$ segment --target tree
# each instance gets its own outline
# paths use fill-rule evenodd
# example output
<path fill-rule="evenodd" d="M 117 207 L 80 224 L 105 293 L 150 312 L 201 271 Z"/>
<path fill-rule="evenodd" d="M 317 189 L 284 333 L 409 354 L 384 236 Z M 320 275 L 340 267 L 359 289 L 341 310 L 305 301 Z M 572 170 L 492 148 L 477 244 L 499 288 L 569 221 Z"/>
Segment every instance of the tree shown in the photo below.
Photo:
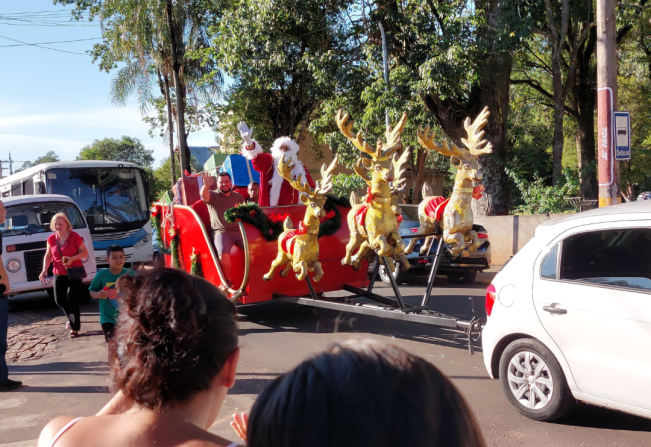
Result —
<path fill-rule="evenodd" d="M 274 0 L 262 2 L 255 0 L 233 0 L 227 2 L 216 22 L 210 29 L 213 35 L 211 47 L 202 52 L 204 61 L 219 61 L 220 66 L 236 80 L 226 96 L 226 103 L 218 109 L 221 130 L 228 144 L 240 144 L 235 127 L 237 121 L 244 119 L 254 126 L 256 138 L 266 145 L 279 136 L 297 137 L 309 124 L 321 103 L 336 94 L 339 81 L 360 53 L 354 50 L 355 42 L 350 39 L 353 30 L 345 15 L 353 0 L 314 1 Z"/>
<path fill-rule="evenodd" d="M 153 150 L 147 150 L 137 138 L 122 135 L 121 139 L 105 138 L 101 140 L 95 140 L 93 143 L 82 148 L 76 160 L 107 160 L 128 162 L 132 162 L 143 168 L 152 168 L 154 163 Z"/>
<path fill-rule="evenodd" d="M 178 127 L 177 137 L 181 155 L 182 169 L 191 171 L 191 158 L 187 142 L 190 127 L 186 125 L 186 113 L 193 89 L 188 87 L 193 80 L 203 79 L 209 72 L 205 90 L 212 93 L 220 91 L 222 82 L 221 73 L 208 63 L 200 63 L 190 54 L 208 45 L 206 26 L 214 9 L 214 3 L 209 0 L 186 0 L 182 1 L 164 0 L 144 0 L 136 2 L 128 2 L 121 0 L 54 0 L 57 4 L 67 5 L 74 4 L 73 18 L 101 19 L 103 42 L 95 45 L 91 53 L 94 62 L 99 60 L 100 69 L 107 72 L 118 67 L 118 63 L 125 63 L 114 80 L 113 91 L 124 99 L 137 90 L 142 110 L 152 100 L 151 85 L 157 82 L 166 101 L 168 111 L 167 128 L 172 139 L 172 114 Z M 171 93 L 170 78 L 174 84 L 174 94 Z M 175 108 L 171 102 L 175 97 Z"/>
<path fill-rule="evenodd" d="M 47 152 L 44 156 L 39 157 L 33 162 L 24 162 L 22 166 L 14 172 L 19 172 L 25 169 L 36 166 L 40 164 L 45 163 L 57 162 L 61 161 L 60 157 L 52 150 Z"/>

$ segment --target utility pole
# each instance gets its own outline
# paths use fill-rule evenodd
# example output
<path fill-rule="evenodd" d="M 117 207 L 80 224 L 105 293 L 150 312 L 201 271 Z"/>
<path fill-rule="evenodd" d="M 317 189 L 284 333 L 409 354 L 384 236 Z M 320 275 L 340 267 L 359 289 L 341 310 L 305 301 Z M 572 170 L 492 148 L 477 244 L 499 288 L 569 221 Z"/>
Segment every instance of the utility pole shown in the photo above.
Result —
<path fill-rule="evenodd" d="M 598 123 L 597 146 L 599 194 L 599 206 L 603 207 L 616 204 L 621 202 L 619 179 L 619 162 L 614 159 L 614 112 L 617 107 L 617 66 L 616 43 L 616 0 L 597 0 L 597 81 Z"/>
<path fill-rule="evenodd" d="M 387 86 L 387 91 L 390 87 L 389 81 L 388 60 L 388 52 L 386 42 L 386 37 L 384 29 L 380 21 L 378 24 L 381 33 L 382 43 L 383 65 L 383 69 L 385 82 Z M 389 112 L 388 106 L 385 110 L 386 129 L 387 139 L 391 128 Z"/>

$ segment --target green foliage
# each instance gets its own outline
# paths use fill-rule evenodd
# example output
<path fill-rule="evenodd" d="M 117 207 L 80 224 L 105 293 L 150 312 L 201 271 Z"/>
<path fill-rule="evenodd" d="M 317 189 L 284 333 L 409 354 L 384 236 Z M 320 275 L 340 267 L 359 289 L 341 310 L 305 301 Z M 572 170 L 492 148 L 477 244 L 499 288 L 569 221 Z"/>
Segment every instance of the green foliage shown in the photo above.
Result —
<path fill-rule="evenodd" d="M 564 169 L 564 175 L 565 181 L 558 185 L 554 186 L 546 186 L 544 180 L 539 178 L 532 181 L 525 181 L 512 170 L 507 169 L 507 173 L 514 183 L 519 194 L 514 207 L 513 214 L 532 214 L 559 213 L 568 209 L 568 205 L 564 198 L 577 197 L 579 193 L 578 175 L 574 172 L 568 169 Z"/>
<path fill-rule="evenodd" d="M 349 197 L 351 192 L 357 190 L 365 188 L 367 186 L 364 180 L 360 177 L 355 174 L 350 174 L 340 173 L 335 175 L 334 175 L 332 180 L 333 184 L 333 195 L 341 197 Z"/>
<path fill-rule="evenodd" d="M 121 139 L 109 138 L 94 141 L 93 143 L 82 148 L 76 160 L 105 160 L 129 162 L 134 163 L 143 168 L 152 168 L 154 161 L 153 150 L 147 150 L 138 138 L 126 136 L 122 136 Z"/>
<path fill-rule="evenodd" d="M 53 150 L 49 151 L 43 156 L 36 158 L 34 162 L 24 162 L 22 166 L 14 172 L 19 172 L 25 169 L 44 163 L 58 162 L 62 160 L 60 158 Z"/>

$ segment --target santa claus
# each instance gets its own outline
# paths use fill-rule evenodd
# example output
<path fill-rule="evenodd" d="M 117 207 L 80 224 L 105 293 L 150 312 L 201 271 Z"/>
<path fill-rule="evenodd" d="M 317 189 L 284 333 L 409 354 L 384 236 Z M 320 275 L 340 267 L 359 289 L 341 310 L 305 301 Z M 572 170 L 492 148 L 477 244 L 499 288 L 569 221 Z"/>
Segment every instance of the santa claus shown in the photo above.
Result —
<path fill-rule="evenodd" d="M 258 205 L 263 206 L 277 206 L 298 204 L 300 193 L 293 188 L 288 181 L 281 177 L 276 167 L 284 154 L 286 160 L 290 159 L 294 167 L 292 173 L 295 179 L 302 175 L 301 182 L 307 182 L 314 189 L 315 184 L 311 176 L 298 157 L 299 145 L 289 137 L 282 137 L 275 140 L 271 148 L 271 153 L 263 153 L 259 143 L 251 138 L 252 132 L 244 122 L 240 122 L 237 127 L 244 141 L 242 155 L 252 162 L 254 169 L 260 173 L 260 188 Z"/>

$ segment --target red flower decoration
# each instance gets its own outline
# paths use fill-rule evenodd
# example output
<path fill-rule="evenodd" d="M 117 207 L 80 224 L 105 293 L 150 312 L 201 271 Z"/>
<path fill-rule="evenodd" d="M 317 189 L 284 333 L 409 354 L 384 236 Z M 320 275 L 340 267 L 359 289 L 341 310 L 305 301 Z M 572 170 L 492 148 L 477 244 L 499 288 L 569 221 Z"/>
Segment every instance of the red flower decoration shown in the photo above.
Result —
<path fill-rule="evenodd" d="M 336 211 L 333 210 L 329 211 L 326 215 L 326 219 L 328 219 L 328 220 L 333 218 L 334 216 L 335 218 L 335 212 Z"/>
<path fill-rule="evenodd" d="M 482 194 L 485 190 L 485 187 L 482 185 L 477 185 L 473 190 L 472 197 L 477 200 L 478 200 L 484 195 Z"/>
<path fill-rule="evenodd" d="M 401 214 L 397 215 L 396 214 L 396 218 L 399 225 L 403 220 L 403 215 Z"/>
<path fill-rule="evenodd" d="M 256 211 L 254 210 L 252 210 L 248 213 L 252 216 L 255 216 L 256 215 Z"/>

